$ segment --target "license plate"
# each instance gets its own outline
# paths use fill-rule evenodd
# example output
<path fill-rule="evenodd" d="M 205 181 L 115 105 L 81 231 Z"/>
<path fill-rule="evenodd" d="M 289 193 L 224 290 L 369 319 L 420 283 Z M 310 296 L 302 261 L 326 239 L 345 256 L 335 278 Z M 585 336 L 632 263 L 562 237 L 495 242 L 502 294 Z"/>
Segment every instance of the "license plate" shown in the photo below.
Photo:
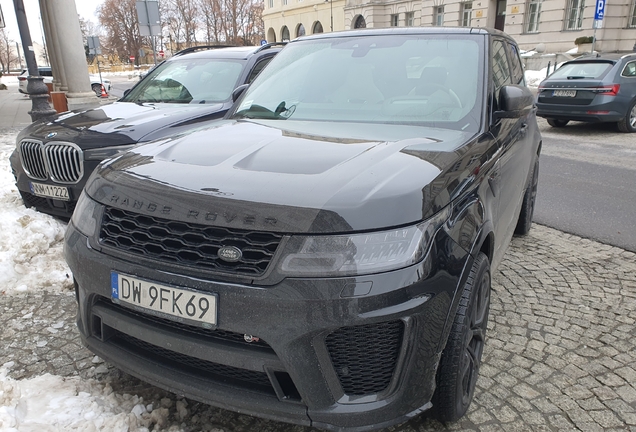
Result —
<path fill-rule="evenodd" d="M 555 97 L 576 97 L 576 90 L 554 90 L 553 95 Z"/>
<path fill-rule="evenodd" d="M 38 196 L 56 199 L 66 201 L 70 201 L 68 188 L 64 187 L 37 183 L 29 183 L 30 189 L 33 194 Z"/>
<path fill-rule="evenodd" d="M 139 310 L 155 315 L 181 322 L 188 322 L 206 328 L 211 328 L 216 325 L 217 311 L 217 295 L 208 293 L 204 293 L 190 289 L 168 286 L 111 271 L 111 299 L 116 303 L 123 303 Z"/>

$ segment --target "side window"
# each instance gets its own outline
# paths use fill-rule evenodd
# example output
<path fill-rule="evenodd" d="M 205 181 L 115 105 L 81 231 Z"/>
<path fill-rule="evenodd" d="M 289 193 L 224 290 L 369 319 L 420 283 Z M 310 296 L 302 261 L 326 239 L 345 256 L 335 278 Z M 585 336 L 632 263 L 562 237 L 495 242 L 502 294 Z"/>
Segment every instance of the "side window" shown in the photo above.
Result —
<path fill-rule="evenodd" d="M 494 96 L 496 105 L 493 109 L 498 109 L 499 103 L 499 90 L 505 85 L 512 84 L 510 68 L 507 60 L 505 44 L 499 40 L 494 40 L 492 44 L 491 57 L 492 73 Z"/>
<path fill-rule="evenodd" d="M 508 42 L 509 49 L 510 59 L 512 70 L 512 81 L 514 84 L 525 85 L 524 72 L 523 68 L 518 51 L 516 46 Z"/>
<path fill-rule="evenodd" d="M 621 76 L 626 77 L 636 77 L 636 61 L 633 61 L 626 64 L 621 74 Z"/>
<path fill-rule="evenodd" d="M 265 58 L 258 61 L 255 65 L 250 73 L 248 78 L 247 83 L 251 83 L 265 66 L 272 60 L 273 56 L 270 56 Z"/>

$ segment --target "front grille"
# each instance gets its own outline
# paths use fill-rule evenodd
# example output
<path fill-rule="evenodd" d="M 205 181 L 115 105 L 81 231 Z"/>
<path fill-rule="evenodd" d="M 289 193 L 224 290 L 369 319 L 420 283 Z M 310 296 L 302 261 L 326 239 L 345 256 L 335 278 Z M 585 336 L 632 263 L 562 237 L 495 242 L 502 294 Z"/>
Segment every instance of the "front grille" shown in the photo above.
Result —
<path fill-rule="evenodd" d="M 237 343 L 244 347 L 265 349 L 273 352 L 272 348 L 263 340 L 254 341 L 249 343 L 245 341 L 243 334 L 233 332 L 219 329 L 208 329 L 187 324 L 151 315 L 128 308 L 114 303 L 104 298 L 99 298 L 96 303 L 97 305 L 115 310 L 119 313 L 142 320 L 147 323 L 153 323 L 163 325 L 177 331 L 183 331 L 199 335 L 226 342 Z"/>
<path fill-rule="evenodd" d="M 52 180 L 61 183 L 76 183 L 82 177 L 83 171 L 81 151 L 73 145 L 61 143 L 51 143 L 44 146 L 44 149 L 48 163 L 50 174 Z"/>
<path fill-rule="evenodd" d="M 326 337 L 326 343 L 333 365 L 345 394 L 352 395 L 365 395 L 378 393 L 387 388 L 391 381 L 396 365 L 403 338 L 404 328 L 403 322 L 399 320 L 390 322 L 341 328 Z"/>
<path fill-rule="evenodd" d="M 37 180 L 46 180 L 48 177 L 48 173 L 42 149 L 43 146 L 41 142 L 37 141 L 23 140 L 20 144 L 20 152 L 23 169 L 27 174 L 30 177 Z"/>
<path fill-rule="evenodd" d="M 106 207 L 100 233 L 100 242 L 105 245 L 159 261 L 194 267 L 201 269 L 223 271 L 253 276 L 262 275 L 266 270 L 280 242 L 282 235 L 272 233 L 214 227 L 153 217 L 110 207 Z M 242 257 L 236 262 L 222 261 L 217 254 L 222 246 L 234 246 L 242 250 Z"/>
<path fill-rule="evenodd" d="M 36 180 L 45 180 L 49 178 L 59 183 L 68 184 L 76 183 L 83 177 L 83 157 L 82 152 L 74 143 L 52 142 L 46 144 L 33 140 L 22 140 L 20 144 L 20 151 L 22 164 L 23 168 L 29 177 Z"/>
<path fill-rule="evenodd" d="M 216 380 L 229 384 L 239 385 L 248 389 L 264 391 L 268 393 L 275 394 L 268 376 L 265 372 L 258 372 L 216 363 L 173 351 L 154 345 L 118 331 L 114 331 L 114 335 L 110 338 L 109 342 L 148 358 L 165 364 L 168 366 L 199 377 Z"/>

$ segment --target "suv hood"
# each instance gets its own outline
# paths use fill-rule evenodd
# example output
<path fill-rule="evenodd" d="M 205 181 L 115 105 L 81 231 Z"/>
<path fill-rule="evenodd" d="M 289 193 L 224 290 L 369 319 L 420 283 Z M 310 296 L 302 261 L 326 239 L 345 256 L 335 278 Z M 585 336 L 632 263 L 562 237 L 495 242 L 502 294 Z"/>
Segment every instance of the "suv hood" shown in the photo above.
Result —
<path fill-rule="evenodd" d="M 105 162 L 90 179 L 86 187 L 87 193 L 104 204 L 157 217 L 225 227 L 295 233 L 327 233 L 359 231 L 409 224 L 429 217 L 447 205 L 469 174 L 464 171 L 451 169 L 457 160 L 459 147 L 472 138 L 469 133 L 432 128 L 400 126 L 290 121 L 224 121 L 187 134 L 142 145 Z"/>
<path fill-rule="evenodd" d="M 116 102 L 97 108 L 73 112 L 62 113 L 51 119 L 34 123 L 28 127 L 20 134 L 19 139 L 28 138 L 36 139 L 46 142 L 51 140 L 72 142 L 78 145 L 83 149 L 88 149 L 100 147 L 131 144 L 174 133 L 176 128 L 185 124 L 192 128 L 193 119 L 197 122 L 222 117 L 227 108 L 223 103 L 215 104 L 138 104 L 127 102 Z"/>

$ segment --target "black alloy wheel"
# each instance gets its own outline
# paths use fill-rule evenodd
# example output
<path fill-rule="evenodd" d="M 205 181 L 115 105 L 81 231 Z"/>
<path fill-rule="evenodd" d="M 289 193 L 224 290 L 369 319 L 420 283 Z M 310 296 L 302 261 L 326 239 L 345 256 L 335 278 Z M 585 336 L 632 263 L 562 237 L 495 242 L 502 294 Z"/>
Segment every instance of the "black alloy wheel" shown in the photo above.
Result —
<path fill-rule="evenodd" d="M 99 98 L 101 95 L 101 85 L 96 83 L 93 83 L 91 87 L 92 89 Z"/>
<path fill-rule="evenodd" d="M 569 120 L 563 120 L 548 118 L 547 121 L 550 126 L 560 128 L 565 127 L 569 122 Z"/>
<path fill-rule="evenodd" d="M 462 289 L 460 302 L 445 349 L 442 354 L 437 373 L 437 386 L 433 399 L 433 415 L 442 422 L 451 422 L 456 421 L 466 413 L 473 398 L 485 343 L 490 302 L 491 284 L 490 266 L 489 259 L 484 253 L 480 252 L 472 265 L 469 276 Z"/>
<path fill-rule="evenodd" d="M 632 103 L 628 109 L 626 114 L 624 118 L 620 120 L 617 124 L 618 128 L 621 132 L 631 133 L 636 132 L 636 100 L 632 102 Z"/>
<path fill-rule="evenodd" d="M 530 231 L 532 224 L 533 214 L 535 206 L 538 186 L 539 172 L 539 159 L 537 158 L 533 171 L 533 174 L 524 194 L 521 210 L 515 230 L 515 235 L 526 235 Z"/>

